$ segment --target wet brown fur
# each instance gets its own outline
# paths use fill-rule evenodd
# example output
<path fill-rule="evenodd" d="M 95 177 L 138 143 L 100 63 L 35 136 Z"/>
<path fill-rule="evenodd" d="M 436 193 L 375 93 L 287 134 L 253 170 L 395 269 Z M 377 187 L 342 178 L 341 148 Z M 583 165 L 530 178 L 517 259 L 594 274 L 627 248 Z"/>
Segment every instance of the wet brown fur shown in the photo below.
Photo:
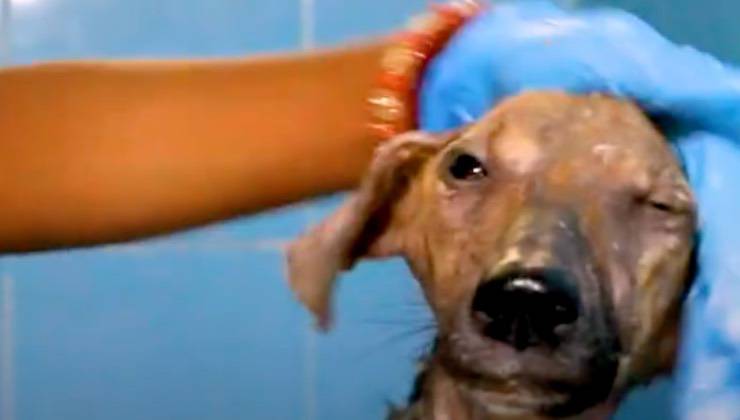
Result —
<path fill-rule="evenodd" d="M 635 104 L 600 95 L 572 95 L 556 92 L 530 92 L 508 99 L 469 127 L 446 134 L 407 133 L 380 146 L 360 188 L 329 218 L 293 243 L 288 252 L 289 280 L 299 299 L 316 315 L 320 325 L 328 329 L 331 321 L 331 292 L 335 278 L 361 258 L 399 256 L 405 258 L 420 283 L 438 324 L 438 346 L 431 356 L 418 401 L 402 418 L 453 419 L 578 417 L 600 418 L 608 415 L 630 388 L 672 369 L 681 301 L 690 279 L 689 269 L 695 229 L 695 206 L 689 187 L 667 142 Z M 586 312 L 570 343 L 557 352 L 517 353 L 479 337 L 469 318 L 470 297 L 480 283 L 513 262 L 524 266 L 565 265 L 578 277 Z M 485 177 L 467 182 L 449 176 L 449 161 L 462 152 L 476 156 L 488 169 Z M 598 358 L 613 358 L 615 369 L 607 393 L 594 402 L 588 388 L 608 374 L 598 369 Z M 557 411 L 571 403 L 572 412 Z M 565 256 L 563 249 L 581 247 Z"/>

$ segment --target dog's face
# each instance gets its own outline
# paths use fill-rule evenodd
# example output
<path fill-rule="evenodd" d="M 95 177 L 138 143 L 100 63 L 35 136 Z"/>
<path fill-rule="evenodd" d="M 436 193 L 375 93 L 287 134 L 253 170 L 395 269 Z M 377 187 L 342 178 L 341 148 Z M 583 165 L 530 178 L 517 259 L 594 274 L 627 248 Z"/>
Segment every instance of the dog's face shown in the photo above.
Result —
<path fill-rule="evenodd" d="M 420 282 L 438 323 L 438 345 L 432 363 L 455 383 L 466 400 L 492 414 L 561 416 L 575 414 L 624 392 L 631 385 L 671 368 L 681 299 L 687 286 L 696 214 L 687 182 L 667 142 L 634 105 L 601 96 L 571 96 L 559 93 L 541 92 L 521 95 L 505 102 L 473 125 L 444 137 L 412 132 L 381 146 L 361 187 L 335 215 L 292 245 L 289 255 L 291 281 L 299 296 L 324 322 L 328 322 L 331 283 L 338 272 L 351 266 L 358 257 L 403 255 Z"/>

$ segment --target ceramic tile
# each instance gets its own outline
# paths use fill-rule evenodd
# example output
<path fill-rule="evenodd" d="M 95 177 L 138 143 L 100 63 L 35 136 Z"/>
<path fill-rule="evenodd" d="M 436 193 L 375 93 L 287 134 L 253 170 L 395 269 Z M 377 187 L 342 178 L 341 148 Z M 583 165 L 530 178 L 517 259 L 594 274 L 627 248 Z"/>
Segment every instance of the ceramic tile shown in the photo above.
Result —
<path fill-rule="evenodd" d="M 207 1 L 189 0 L 133 0 L 123 1 L 101 0 L 14 0 L 11 23 L 12 31 L 11 45 L 13 61 L 22 63 L 42 59 L 72 59 L 96 57 L 152 57 L 237 55 L 261 51 L 297 48 L 300 42 L 299 15 L 294 2 L 285 0 L 272 2 L 216 0 Z"/>

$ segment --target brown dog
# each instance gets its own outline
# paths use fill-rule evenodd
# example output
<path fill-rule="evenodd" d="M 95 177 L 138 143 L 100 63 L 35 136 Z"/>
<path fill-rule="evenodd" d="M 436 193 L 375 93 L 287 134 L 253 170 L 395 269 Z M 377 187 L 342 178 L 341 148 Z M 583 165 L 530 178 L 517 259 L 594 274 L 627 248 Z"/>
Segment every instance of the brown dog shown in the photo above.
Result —
<path fill-rule="evenodd" d="M 404 256 L 422 286 L 437 321 L 438 337 L 426 371 L 419 398 L 403 418 L 450 419 L 581 417 L 606 415 L 631 387 L 669 370 L 672 366 L 682 299 L 689 283 L 696 210 L 689 187 L 667 142 L 634 104 L 599 95 L 573 96 L 555 92 L 532 92 L 509 99 L 471 126 L 444 136 L 416 133 L 405 134 L 381 146 L 360 188 L 333 216 L 291 245 L 288 256 L 290 283 L 325 328 L 330 320 L 330 299 L 334 278 L 362 257 Z"/>

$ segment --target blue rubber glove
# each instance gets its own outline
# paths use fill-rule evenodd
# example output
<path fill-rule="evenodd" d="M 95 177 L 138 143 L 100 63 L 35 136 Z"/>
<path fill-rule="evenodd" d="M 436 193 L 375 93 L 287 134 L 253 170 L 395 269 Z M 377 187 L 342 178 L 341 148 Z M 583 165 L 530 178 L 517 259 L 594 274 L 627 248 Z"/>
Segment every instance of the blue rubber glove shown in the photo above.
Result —
<path fill-rule="evenodd" d="M 606 92 L 635 100 L 651 114 L 670 118 L 669 136 L 682 159 L 699 204 L 700 229 L 699 274 L 686 306 L 685 337 L 676 376 L 678 383 L 677 418 L 740 419 L 740 250 L 740 191 L 740 182 L 733 182 L 740 170 L 740 72 L 701 52 L 671 43 L 635 16 L 613 9 L 566 11 L 546 1 L 498 4 L 466 25 L 431 63 L 424 77 L 420 98 L 420 128 L 432 131 L 449 129 L 468 122 L 480 116 L 500 99 L 526 89 L 557 88 L 577 92 Z"/>

